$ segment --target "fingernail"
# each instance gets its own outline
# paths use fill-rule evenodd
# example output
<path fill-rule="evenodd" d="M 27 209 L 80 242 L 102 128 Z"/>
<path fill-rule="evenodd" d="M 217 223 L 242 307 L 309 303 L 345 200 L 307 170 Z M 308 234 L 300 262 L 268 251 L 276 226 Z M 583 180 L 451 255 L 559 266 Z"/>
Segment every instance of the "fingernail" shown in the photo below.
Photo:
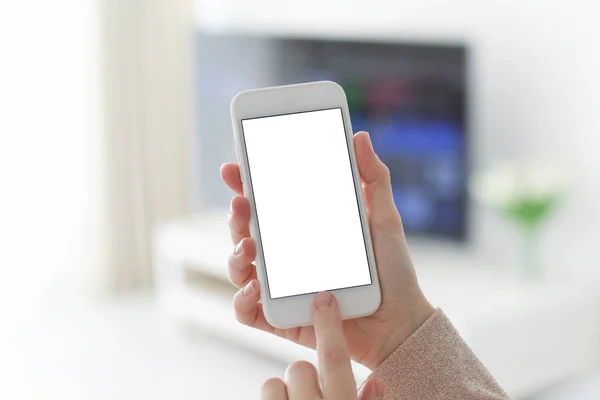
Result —
<path fill-rule="evenodd" d="M 383 380 L 378 379 L 375 383 L 375 394 L 376 398 L 383 398 L 384 394 L 384 389 L 385 389 Z"/>
<path fill-rule="evenodd" d="M 373 147 L 369 132 L 366 132 L 367 137 L 369 146 L 372 151 L 374 150 Z"/>
<path fill-rule="evenodd" d="M 245 286 L 242 292 L 245 297 L 247 297 L 251 295 L 254 291 L 254 281 L 251 281 Z"/>
<path fill-rule="evenodd" d="M 236 255 L 240 255 L 242 252 L 242 243 L 241 241 L 235 246 L 234 250 L 234 254 Z"/>
<path fill-rule="evenodd" d="M 332 303 L 332 295 L 326 292 L 321 292 L 323 293 L 318 293 L 315 298 L 315 305 L 316 309 L 324 309 L 330 307 Z"/>

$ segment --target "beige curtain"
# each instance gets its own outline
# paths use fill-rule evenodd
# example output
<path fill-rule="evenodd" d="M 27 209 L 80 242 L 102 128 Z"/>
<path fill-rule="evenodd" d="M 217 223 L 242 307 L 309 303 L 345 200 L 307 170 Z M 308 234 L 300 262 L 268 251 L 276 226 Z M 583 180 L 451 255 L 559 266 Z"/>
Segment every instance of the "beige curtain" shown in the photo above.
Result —
<path fill-rule="evenodd" d="M 98 145 L 100 171 L 98 175 L 103 199 L 98 216 L 106 220 L 99 222 L 101 248 L 98 263 L 103 288 L 111 292 L 122 292 L 133 288 L 150 286 L 152 282 L 152 270 L 150 258 L 152 230 L 159 221 L 185 213 L 188 208 L 188 187 L 189 153 L 187 144 L 191 129 L 193 0 L 103 0 L 101 4 L 101 40 L 103 71 L 101 83 L 102 91 L 102 133 Z"/>

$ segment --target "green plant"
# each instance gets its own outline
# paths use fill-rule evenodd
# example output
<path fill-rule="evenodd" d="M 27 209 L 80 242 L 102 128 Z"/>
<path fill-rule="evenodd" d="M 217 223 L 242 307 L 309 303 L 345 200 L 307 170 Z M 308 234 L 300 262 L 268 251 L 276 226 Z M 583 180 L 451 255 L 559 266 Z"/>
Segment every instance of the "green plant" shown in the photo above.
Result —
<path fill-rule="evenodd" d="M 501 215 L 512 222 L 519 228 L 522 238 L 522 269 L 525 276 L 533 279 L 540 278 L 542 271 L 539 255 L 538 240 L 543 223 L 548 217 L 562 196 L 564 189 L 564 184 L 561 174 L 554 169 L 537 165 L 527 165 L 511 163 L 502 163 L 477 173 L 471 179 L 470 188 L 472 195 L 483 203 L 497 209 Z"/>

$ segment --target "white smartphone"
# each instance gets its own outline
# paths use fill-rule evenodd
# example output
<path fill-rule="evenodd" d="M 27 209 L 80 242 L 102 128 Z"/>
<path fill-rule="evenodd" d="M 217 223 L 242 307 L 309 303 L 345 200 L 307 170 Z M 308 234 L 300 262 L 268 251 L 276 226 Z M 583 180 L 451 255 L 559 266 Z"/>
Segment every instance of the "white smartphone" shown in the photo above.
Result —
<path fill-rule="evenodd" d="M 366 316 L 376 312 L 382 300 L 360 177 L 353 144 L 353 137 L 346 97 L 342 88 L 334 82 L 323 81 L 303 84 L 265 88 L 240 92 L 232 99 L 231 110 L 234 135 L 244 194 L 249 200 L 251 211 L 251 234 L 256 244 L 256 266 L 265 318 L 275 327 L 282 328 L 311 325 L 311 307 L 315 294 L 327 290 L 337 298 L 344 319 Z"/>

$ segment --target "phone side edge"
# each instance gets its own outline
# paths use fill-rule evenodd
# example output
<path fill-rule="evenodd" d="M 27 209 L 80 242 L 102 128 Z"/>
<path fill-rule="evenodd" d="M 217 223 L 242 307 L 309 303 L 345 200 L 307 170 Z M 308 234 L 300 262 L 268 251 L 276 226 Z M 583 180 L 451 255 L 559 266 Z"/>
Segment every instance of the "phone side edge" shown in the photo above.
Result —
<path fill-rule="evenodd" d="M 248 90 L 237 93 L 232 100 L 230 107 L 231 116 L 237 160 L 240 170 L 240 176 L 242 183 L 244 197 L 248 199 L 250 207 L 250 233 L 255 242 L 256 250 L 255 262 L 261 297 L 265 317 L 270 324 L 274 326 L 278 325 L 277 319 L 274 319 L 270 309 L 270 299 L 265 266 L 262 249 L 262 243 L 259 230 L 252 186 L 250 177 L 248 157 L 244 144 L 242 119 L 239 115 L 239 107 L 243 107 L 239 100 L 249 95 L 251 96 L 254 90 Z"/>
<path fill-rule="evenodd" d="M 365 248 L 367 255 L 367 259 L 371 276 L 373 290 L 377 295 L 375 304 L 369 314 L 364 314 L 359 316 L 365 316 L 373 314 L 379 307 L 381 303 L 381 290 L 377 266 L 368 217 L 367 209 L 362 186 L 356 153 L 354 145 L 354 133 L 351 123 L 349 109 L 345 94 L 344 95 L 344 105 L 342 111 L 347 138 L 348 147 L 351 166 L 353 173 L 354 182 L 359 212 L 361 220 L 361 226 L 365 243 Z"/>

